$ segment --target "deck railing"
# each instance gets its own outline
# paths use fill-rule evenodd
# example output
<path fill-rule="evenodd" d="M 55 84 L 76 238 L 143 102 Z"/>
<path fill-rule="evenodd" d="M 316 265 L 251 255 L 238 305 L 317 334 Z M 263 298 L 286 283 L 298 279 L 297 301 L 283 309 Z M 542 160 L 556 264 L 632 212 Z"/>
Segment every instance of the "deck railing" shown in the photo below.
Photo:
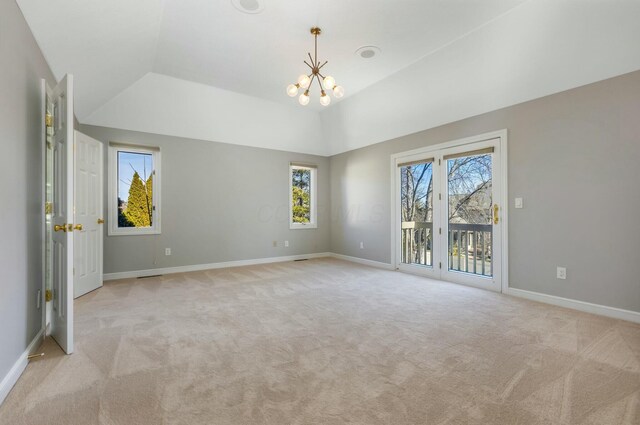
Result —
<path fill-rule="evenodd" d="M 485 276 L 493 276 L 492 253 L 492 225 L 474 224 L 450 223 L 448 238 L 448 269 L 451 270 L 470 273 Z M 433 266 L 433 222 L 414 222 L 402 222 L 402 263 Z"/>
<path fill-rule="evenodd" d="M 486 276 L 493 276 L 492 250 L 492 234 L 493 226 L 490 224 L 471 224 L 449 223 L 449 241 L 448 264 L 449 270 L 453 270 Z"/>
<path fill-rule="evenodd" d="M 433 222 L 402 222 L 402 263 L 432 266 L 433 232 Z"/>

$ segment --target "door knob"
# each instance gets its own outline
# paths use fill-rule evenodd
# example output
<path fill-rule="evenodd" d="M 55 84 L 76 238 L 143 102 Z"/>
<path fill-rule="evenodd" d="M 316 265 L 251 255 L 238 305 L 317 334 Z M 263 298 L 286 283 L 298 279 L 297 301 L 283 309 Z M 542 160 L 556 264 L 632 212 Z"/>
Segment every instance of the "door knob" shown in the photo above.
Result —
<path fill-rule="evenodd" d="M 67 225 L 65 224 L 62 225 L 54 225 L 54 231 L 58 232 L 59 231 L 67 232 Z"/>
<path fill-rule="evenodd" d="M 103 224 L 105 222 L 104 219 L 100 218 L 97 220 L 98 225 L 99 224 Z"/>
<path fill-rule="evenodd" d="M 83 229 L 83 225 L 81 224 L 76 224 L 74 227 L 75 230 L 82 231 Z"/>

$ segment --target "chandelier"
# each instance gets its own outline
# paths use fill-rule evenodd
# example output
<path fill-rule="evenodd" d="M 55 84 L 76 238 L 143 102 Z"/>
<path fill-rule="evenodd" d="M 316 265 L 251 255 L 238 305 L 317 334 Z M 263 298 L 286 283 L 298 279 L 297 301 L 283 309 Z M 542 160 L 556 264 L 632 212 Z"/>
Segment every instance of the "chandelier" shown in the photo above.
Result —
<path fill-rule="evenodd" d="M 305 74 L 300 75 L 296 84 L 290 84 L 287 88 L 287 94 L 291 97 L 295 97 L 298 93 L 299 89 L 305 90 L 298 98 L 300 104 L 306 106 L 310 100 L 309 91 L 314 80 L 317 80 L 321 92 L 320 101 L 321 105 L 326 106 L 330 104 L 331 99 L 325 90 L 332 91 L 335 98 L 341 98 L 344 94 L 344 87 L 336 85 L 335 79 L 330 76 L 325 76 L 321 73 L 321 69 L 327 64 L 327 61 L 321 64 L 318 60 L 317 55 L 317 38 L 321 33 L 321 29 L 317 27 L 313 27 L 310 31 L 314 38 L 315 45 L 314 56 L 308 53 L 310 63 L 305 60 L 304 63 L 310 68 L 311 72 L 309 75 Z"/>

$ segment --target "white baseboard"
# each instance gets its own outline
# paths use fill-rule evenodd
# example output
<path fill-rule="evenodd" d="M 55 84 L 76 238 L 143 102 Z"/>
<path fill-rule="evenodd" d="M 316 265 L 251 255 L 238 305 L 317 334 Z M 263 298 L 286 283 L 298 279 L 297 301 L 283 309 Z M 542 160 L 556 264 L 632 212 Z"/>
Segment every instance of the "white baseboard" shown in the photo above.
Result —
<path fill-rule="evenodd" d="M 506 292 L 507 295 L 523 298 L 530 300 L 599 315 L 612 318 L 636 323 L 640 323 L 640 312 L 633 311 L 591 303 L 540 293 L 509 287 Z M 374 267 L 390 270 L 395 270 L 391 264 L 364 259 L 335 253 L 330 253 L 331 257 Z"/>
<path fill-rule="evenodd" d="M 632 311 L 596 304 L 535 292 L 509 287 L 506 293 L 510 295 L 544 303 L 572 309 L 604 316 L 616 319 L 624 320 L 636 323 L 640 323 L 640 312 Z"/>
<path fill-rule="evenodd" d="M 387 263 L 350 256 L 334 253 L 330 253 L 330 257 L 347 261 L 387 270 L 394 270 L 394 268 L 391 264 Z"/>
<path fill-rule="evenodd" d="M 112 273 L 107 273 L 103 275 L 103 281 L 131 278 L 179 273 L 198 271 L 214 269 L 236 267 L 281 262 L 332 256 L 327 252 L 322 253 L 316 253 L 285 256 L 263 258 L 246 260 L 242 260 L 214 263 L 171 267 Z"/>
<path fill-rule="evenodd" d="M 0 383 L 0 405 L 2 404 L 17 381 L 25 369 L 28 363 L 28 357 L 39 345 L 42 341 L 44 330 L 40 330 L 38 333 L 28 346 L 26 350 L 21 354 L 7 374 Z"/>

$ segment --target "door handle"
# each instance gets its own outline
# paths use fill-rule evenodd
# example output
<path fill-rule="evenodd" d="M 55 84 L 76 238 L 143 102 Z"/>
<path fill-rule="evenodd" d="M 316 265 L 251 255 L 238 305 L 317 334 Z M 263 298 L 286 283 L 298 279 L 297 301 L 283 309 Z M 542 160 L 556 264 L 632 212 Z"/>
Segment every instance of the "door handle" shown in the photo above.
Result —
<path fill-rule="evenodd" d="M 54 225 L 54 231 L 56 232 L 60 231 L 67 232 L 67 225 L 65 224 L 61 225 Z"/>
<path fill-rule="evenodd" d="M 104 219 L 100 218 L 98 220 L 97 218 L 97 223 L 99 224 L 103 224 L 105 222 Z"/>
<path fill-rule="evenodd" d="M 499 206 L 496 204 L 495 203 L 493 208 L 494 216 L 494 224 L 496 224 L 496 226 L 499 222 L 499 213 L 498 215 L 499 210 Z"/>
<path fill-rule="evenodd" d="M 83 229 L 83 225 L 81 224 L 76 224 L 74 227 L 75 230 L 82 231 Z"/>

